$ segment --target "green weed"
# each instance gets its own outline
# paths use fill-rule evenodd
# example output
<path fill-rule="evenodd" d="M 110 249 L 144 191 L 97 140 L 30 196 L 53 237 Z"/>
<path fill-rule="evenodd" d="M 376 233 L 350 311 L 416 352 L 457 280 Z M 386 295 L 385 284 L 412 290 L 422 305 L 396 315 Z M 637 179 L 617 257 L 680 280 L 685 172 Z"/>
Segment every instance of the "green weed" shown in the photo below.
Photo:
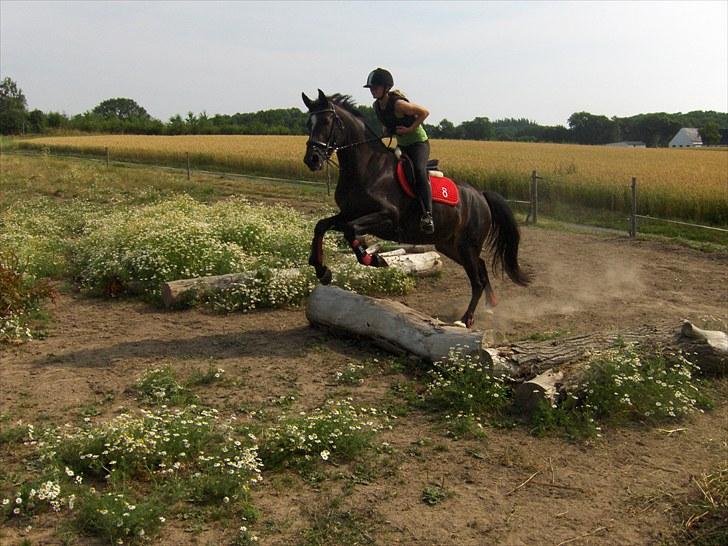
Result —
<path fill-rule="evenodd" d="M 196 402 L 196 396 L 178 381 L 175 373 L 169 365 L 161 367 L 150 369 L 145 372 L 135 384 L 134 390 L 138 393 L 140 401 L 155 405 L 179 405 Z"/>
<path fill-rule="evenodd" d="M 533 417 L 534 432 L 541 433 L 548 430 L 561 429 L 574 436 L 592 436 L 600 434 L 602 424 L 617 425 L 628 423 L 640 423 L 651 424 L 677 419 L 693 411 L 702 411 L 712 406 L 711 402 L 700 391 L 697 380 L 692 377 L 696 367 L 680 354 L 673 354 L 654 348 L 637 349 L 633 344 L 619 344 L 613 348 L 597 353 L 592 356 L 579 383 L 568 388 L 558 403 L 553 405 L 542 404 Z"/>
<path fill-rule="evenodd" d="M 431 506 L 438 504 L 444 500 L 449 496 L 447 492 L 442 487 L 436 486 L 427 486 L 423 491 L 421 497 L 422 502 Z"/>
<path fill-rule="evenodd" d="M 430 379 L 422 400 L 425 407 L 444 416 L 449 434 L 460 437 L 468 433 L 482 435 L 481 418 L 491 417 L 495 418 L 505 413 L 510 402 L 511 390 L 506 379 L 495 375 L 474 356 L 468 355 L 457 349 L 452 349 L 447 359 L 433 364 L 433 368 L 428 373 Z"/>
<path fill-rule="evenodd" d="M 87 490 L 80 499 L 79 505 L 75 518 L 75 523 L 79 530 L 85 533 L 99 537 L 105 540 L 110 544 L 131 544 L 145 542 L 154 536 L 165 521 L 163 507 L 159 500 L 154 498 L 143 500 L 137 499 L 130 494 L 109 492 L 103 493 Z"/>
<path fill-rule="evenodd" d="M 282 416 L 277 424 L 264 432 L 261 440 L 260 456 L 267 470 L 289 466 L 304 468 L 311 466 L 315 461 L 342 460 L 350 460 L 369 447 L 375 434 L 384 427 L 388 417 L 373 408 L 355 408 L 348 399 L 340 401 L 329 401 L 309 414 L 301 413 L 298 417 Z"/>
<path fill-rule="evenodd" d="M 54 297 L 56 292 L 47 281 L 38 279 L 27 271 L 26 267 L 22 265 L 18 257 L 11 250 L 3 249 L 0 253 L 0 343 L 31 339 L 34 337 L 33 326 L 33 319 L 38 317 L 42 306 L 45 301 Z"/>
<path fill-rule="evenodd" d="M 714 472 L 701 475 L 692 479 L 692 490 L 689 498 L 684 506 L 680 507 L 681 512 L 686 514 L 682 527 L 681 538 L 690 544 L 709 546 L 716 546 L 728 544 L 728 496 L 728 460 L 721 467 Z"/>

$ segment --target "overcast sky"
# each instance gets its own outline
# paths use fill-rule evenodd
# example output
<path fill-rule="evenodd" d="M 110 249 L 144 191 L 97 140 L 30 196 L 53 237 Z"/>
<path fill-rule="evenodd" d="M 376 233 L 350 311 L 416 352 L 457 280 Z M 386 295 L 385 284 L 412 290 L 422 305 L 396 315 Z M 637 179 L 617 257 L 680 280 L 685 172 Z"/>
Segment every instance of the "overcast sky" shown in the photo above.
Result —
<path fill-rule="evenodd" d="M 303 106 L 299 93 L 316 94 L 316 89 L 349 94 L 359 103 L 371 104 L 371 97 L 362 86 L 369 71 L 379 65 L 393 71 L 396 86 L 432 112 L 428 122 L 434 124 L 445 118 L 457 123 L 477 117 L 525 117 L 543 124 L 564 124 L 573 111 L 622 116 L 649 112 L 728 111 L 728 0 L 661 2 L 332 2 L 24 2 L 0 0 L 0 76 L 15 79 L 27 97 L 29 108 L 77 114 L 89 110 L 106 98 L 127 97 L 136 100 L 152 115 L 165 121 L 172 115 L 206 111 L 209 115 Z"/>

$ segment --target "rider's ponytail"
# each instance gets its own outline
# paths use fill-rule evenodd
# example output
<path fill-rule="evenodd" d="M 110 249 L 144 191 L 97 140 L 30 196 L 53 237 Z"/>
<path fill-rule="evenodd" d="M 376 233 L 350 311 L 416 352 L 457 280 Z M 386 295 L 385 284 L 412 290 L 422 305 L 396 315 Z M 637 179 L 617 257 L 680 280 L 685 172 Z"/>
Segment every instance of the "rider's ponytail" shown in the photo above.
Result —
<path fill-rule="evenodd" d="M 394 95 L 400 99 L 404 100 L 409 103 L 409 100 L 403 91 L 399 89 L 393 89 L 388 92 L 392 95 Z"/>

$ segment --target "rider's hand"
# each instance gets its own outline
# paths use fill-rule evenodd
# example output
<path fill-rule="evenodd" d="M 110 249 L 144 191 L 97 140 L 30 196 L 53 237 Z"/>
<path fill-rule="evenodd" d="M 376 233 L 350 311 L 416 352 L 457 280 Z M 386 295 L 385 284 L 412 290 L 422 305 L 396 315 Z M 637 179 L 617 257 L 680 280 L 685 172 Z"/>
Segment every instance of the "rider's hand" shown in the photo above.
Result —
<path fill-rule="evenodd" d="M 410 133 L 412 129 L 409 127 L 399 125 L 399 126 L 396 127 L 396 133 L 399 135 L 404 135 Z"/>

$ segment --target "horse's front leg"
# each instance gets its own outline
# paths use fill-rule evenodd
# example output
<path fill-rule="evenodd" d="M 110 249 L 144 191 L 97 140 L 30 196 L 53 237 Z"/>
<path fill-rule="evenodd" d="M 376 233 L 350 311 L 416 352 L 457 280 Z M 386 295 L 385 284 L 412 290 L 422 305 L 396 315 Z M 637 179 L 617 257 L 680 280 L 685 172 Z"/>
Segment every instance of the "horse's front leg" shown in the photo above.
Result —
<path fill-rule="evenodd" d="M 354 253 L 359 263 L 369 266 L 378 267 L 387 267 L 386 261 L 376 253 L 370 254 L 366 252 L 366 248 L 360 238 L 365 234 L 374 231 L 392 230 L 394 223 L 391 213 L 387 211 L 380 211 L 374 213 L 368 214 L 349 222 L 343 226 L 343 234 L 351 246 Z"/>
<path fill-rule="evenodd" d="M 323 285 L 328 285 L 331 281 L 332 276 L 331 271 L 328 267 L 323 264 L 323 239 L 326 232 L 336 225 L 340 218 L 340 213 L 334 216 L 320 220 L 315 226 L 311 249 L 311 253 L 309 257 L 309 265 L 314 266 L 317 277 Z"/>

